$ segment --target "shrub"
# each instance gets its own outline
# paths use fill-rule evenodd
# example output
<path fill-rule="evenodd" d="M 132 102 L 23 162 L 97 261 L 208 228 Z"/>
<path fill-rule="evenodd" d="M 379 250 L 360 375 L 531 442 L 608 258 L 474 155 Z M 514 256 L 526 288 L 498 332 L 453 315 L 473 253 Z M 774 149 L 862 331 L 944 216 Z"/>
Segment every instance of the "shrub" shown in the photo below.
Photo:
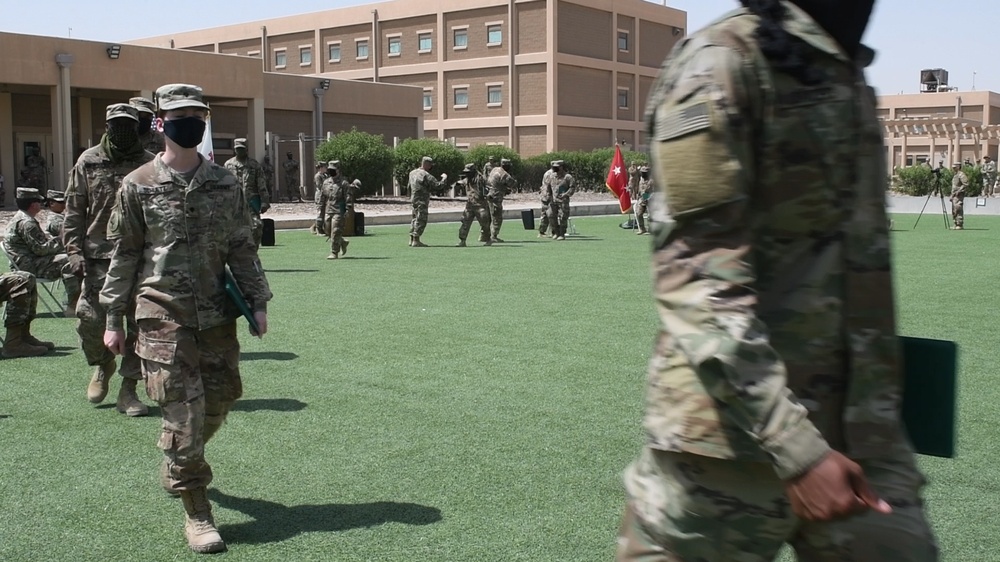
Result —
<path fill-rule="evenodd" d="M 408 139 L 401 142 L 395 149 L 395 164 L 393 176 L 400 186 L 403 193 L 408 193 L 408 179 L 410 172 L 420 166 L 422 157 L 429 156 L 434 159 L 434 166 L 430 172 L 437 178 L 443 173 L 448 175 L 447 185 L 449 186 L 460 179 L 460 174 L 465 162 L 465 155 L 449 143 L 433 139 Z M 443 193 L 443 188 L 438 194 Z"/>
<path fill-rule="evenodd" d="M 895 190 L 907 195 L 918 196 L 926 196 L 939 186 L 942 193 L 947 197 L 951 192 L 951 185 L 954 174 L 951 168 L 943 168 L 937 173 L 925 165 L 896 168 L 893 184 Z M 983 193 L 981 168 L 977 166 L 966 165 L 962 169 L 970 181 L 965 193 L 965 197 L 976 197 Z"/>
<path fill-rule="evenodd" d="M 598 192 L 607 190 L 605 183 L 614 155 L 615 149 L 610 147 L 593 150 L 589 152 L 575 151 L 565 151 L 546 153 L 528 159 L 525 164 L 526 169 L 525 180 L 529 182 L 530 189 L 536 189 L 540 186 L 542 174 L 549 168 L 551 160 L 563 160 L 576 182 L 577 190 Z M 643 152 L 623 151 L 623 157 L 627 167 L 633 165 L 637 167 L 648 163 L 648 156 Z"/>
<path fill-rule="evenodd" d="M 348 180 L 359 179 L 362 183 L 361 195 L 370 195 L 378 191 L 384 186 L 391 186 L 394 157 L 392 149 L 385 144 L 381 135 L 374 135 L 353 129 L 350 131 L 341 133 L 322 143 L 316 150 L 317 161 L 341 160 L 341 172 Z"/>

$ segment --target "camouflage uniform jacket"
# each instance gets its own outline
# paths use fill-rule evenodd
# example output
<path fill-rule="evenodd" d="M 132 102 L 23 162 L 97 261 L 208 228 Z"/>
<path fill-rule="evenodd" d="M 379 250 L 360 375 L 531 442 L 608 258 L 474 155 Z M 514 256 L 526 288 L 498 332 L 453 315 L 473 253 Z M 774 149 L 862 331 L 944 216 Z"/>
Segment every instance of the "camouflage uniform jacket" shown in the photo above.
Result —
<path fill-rule="evenodd" d="M 969 184 L 969 180 L 966 174 L 961 169 L 953 175 L 951 197 L 964 197 Z"/>
<path fill-rule="evenodd" d="M 49 236 L 42 228 L 34 217 L 29 216 L 26 212 L 19 210 L 7 226 L 5 237 L 3 242 L 6 249 L 17 268 L 29 271 L 34 271 L 38 262 L 50 262 L 53 256 L 63 251 L 63 245 L 59 239 Z"/>
<path fill-rule="evenodd" d="M 500 166 L 496 166 L 487 176 L 488 195 L 490 198 L 503 197 L 507 195 L 516 185 L 515 179 L 505 170 Z"/>
<path fill-rule="evenodd" d="M 428 172 L 421 167 L 414 170 L 409 174 L 408 184 L 411 194 L 411 201 L 429 198 L 431 191 L 439 189 L 442 183 Z"/>
<path fill-rule="evenodd" d="M 568 201 L 575 192 L 575 181 L 572 175 L 566 173 L 561 177 L 557 174 L 553 174 L 550 179 L 551 188 L 554 200 L 558 202 Z"/>
<path fill-rule="evenodd" d="M 464 190 L 466 194 L 468 203 L 482 206 L 486 206 L 487 186 L 487 182 L 482 175 L 478 174 L 470 181 L 466 176 L 455 183 L 457 187 Z"/>
<path fill-rule="evenodd" d="M 320 211 L 320 218 L 342 215 L 345 213 L 351 188 L 351 184 L 339 175 L 335 177 L 328 176 L 322 184 L 319 203 Z"/>
<path fill-rule="evenodd" d="M 49 212 L 45 229 L 48 234 L 60 240 L 62 239 L 62 227 L 64 223 L 64 216 L 60 213 Z"/>
<path fill-rule="evenodd" d="M 654 288 L 661 325 L 649 371 L 645 423 L 650 447 L 720 458 L 770 462 L 781 479 L 801 474 L 834 447 L 856 458 L 875 457 L 904 441 L 899 421 L 900 374 L 885 201 L 885 157 L 874 92 L 865 82 L 863 69 L 874 55 L 865 46 L 855 62 L 804 12 L 786 0 L 785 29 L 805 43 L 806 57 L 824 80 L 811 86 L 772 68 L 756 45 L 757 17 L 738 9 L 680 43 L 666 61 L 653 88 L 647 118 L 654 177 L 667 206 L 666 219 L 654 225 Z M 719 158 L 710 182 L 693 163 Z"/>
<path fill-rule="evenodd" d="M 109 236 L 115 243 L 114 253 L 100 298 L 107 311 L 107 329 L 121 330 L 125 314 L 134 298 L 136 319 L 152 318 L 169 320 L 185 327 L 201 330 L 224 324 L 238 317 L 240 313 L 225 292 L 225 265 L 229 267 L 253 311 L 264 311 L 272 295 L 260 264 L 251 231 L 250 209 L 234 176 L 222 167 L 204 159 L 189 183 L 173 171 L 158 157 L 125 177 L 109 226 Z"/>
<path fill-rule="evenodd" d="M 145 150 L 155 155 L 165 150 L 165 143 L 163 133 L 152 129 L 145 134 L 140 136 L 140 142 Z"/>
<path fill-rule="evenodd" d="M 552 187 L 551 183 L 552 177 L 556 174 L 549 168 L 543 175 L 540 191 L 540 198 L 542 203 L 550 203 L 552 196 Z"/>
<path fill-rule="evenodd" d="M 242 162 L 235 156 L 225 162 L 224 167 L 232 173 L 243 190 L 245 199 L 251 207 L 256 214 L 259 210 L 266 211 L 270 206 L 270 197 L 260 164 L 254 159 L 249 157 Z M 257 208 L 252 207 L 257 203 Z"/>
<path fill-rule="evenodd" d="M 66 193 L 66 208 L 64 212 L 63 241 L 69 255 L 81 255 L 87 259 L 110 259 L 114 246 L 107 238 L 107 227 L 115 202 L 115 197 L 125 176 L 154 157 L 153 153 L 145 152 L 142 159 L 113 162 L 99 144 L 82 153 L 70 173 Z"/>

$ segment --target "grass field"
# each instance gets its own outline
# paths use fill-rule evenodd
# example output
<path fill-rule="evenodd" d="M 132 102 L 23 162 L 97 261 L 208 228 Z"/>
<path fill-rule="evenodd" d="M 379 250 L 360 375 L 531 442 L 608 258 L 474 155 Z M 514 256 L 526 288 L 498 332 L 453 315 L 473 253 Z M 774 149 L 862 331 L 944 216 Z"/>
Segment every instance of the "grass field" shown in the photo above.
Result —
<path fill-rule="evenodd" d="M 649 240 L 617 228 L 620 218 L 576 219 L 579 235 L 564 242 L 539 240 L 512 221 L 505 226 L 506 245 L 457 249 L 457 224 L 431 224 L 423 239 L 433 248 L 408 249 L 405 227 L 374 228 L 371 236 L 353 239 L 347 258 L 327 262 L 328 244 L 304 232 L 278 232 L 278 246 L 261 250 L 273 292 L 269 333 L 262 341 L 243 336 L 244 397 L 207 452 L 216 474 L 211 493 L 217 521 L 230 549 L 218 559 L 302 561 L 610 561 L 623 500 L 619 474 L 641 447 L 640 417 L 645 367 L 657 323 L 650 299 Z M 34 332 L 60 346 L 54 357 L 0 361 L 0 561 L 150 561 L 198 559 L 185 548 L 180 502 L 166 496 L 157 485 L 159 415 L 129 420 L 111 406 L 120 379 L 115 378 L 107 404 L 95 407 L 83 398 L 90 372 L 76 344 L 73 320 L 41 317 Z M 901 327 L 904 334 L 954 339 L 961 345 L 961 442 L 957 460 L 920 459 L 931 482 L 925 494 L 946 561 L 1000 561 L 1000 547 L 994 515 L 1000 477 L 995 434 L 1000 386 L 993 382 L 997 360 L 997 253 L 1000 218 L 969 217 L 965 232 L 949 232 L 927 217 L 912 231 L 913 216 L 902 216 L 894 233 Z"/>

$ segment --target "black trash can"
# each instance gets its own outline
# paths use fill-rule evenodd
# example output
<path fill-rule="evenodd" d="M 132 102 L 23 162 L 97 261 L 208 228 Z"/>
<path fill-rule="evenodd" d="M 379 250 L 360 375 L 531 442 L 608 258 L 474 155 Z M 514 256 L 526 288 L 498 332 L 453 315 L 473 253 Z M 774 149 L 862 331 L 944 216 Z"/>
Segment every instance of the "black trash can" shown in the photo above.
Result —
<path fill-rule="evenodd" d="M 529 209 L 521 210 L 521 216 L 523 225 L 525 230 L 534 230 L 534 219 L 533 210 Z"/>
<path fill-rule="evenodd" d="M 261 243 L 262 246 L 275 246 L 275 223 L 274 219 L 268 218 L 262 218 L 263 225 Z"/>

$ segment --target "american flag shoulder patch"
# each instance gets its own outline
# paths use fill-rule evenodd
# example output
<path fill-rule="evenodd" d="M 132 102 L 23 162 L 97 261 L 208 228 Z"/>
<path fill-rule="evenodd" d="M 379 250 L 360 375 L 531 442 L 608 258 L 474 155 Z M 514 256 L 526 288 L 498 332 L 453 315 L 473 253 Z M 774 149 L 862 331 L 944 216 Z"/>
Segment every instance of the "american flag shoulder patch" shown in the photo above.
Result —
<path fill-rule="evenodd" d="M 709 102 L 703 101 L 698 103 L 670 111 L 657 115 L 655 132 L 657 141 L 665 141 L 680 137 L 691 133 L 710 128 L 711 122 Z"/>

